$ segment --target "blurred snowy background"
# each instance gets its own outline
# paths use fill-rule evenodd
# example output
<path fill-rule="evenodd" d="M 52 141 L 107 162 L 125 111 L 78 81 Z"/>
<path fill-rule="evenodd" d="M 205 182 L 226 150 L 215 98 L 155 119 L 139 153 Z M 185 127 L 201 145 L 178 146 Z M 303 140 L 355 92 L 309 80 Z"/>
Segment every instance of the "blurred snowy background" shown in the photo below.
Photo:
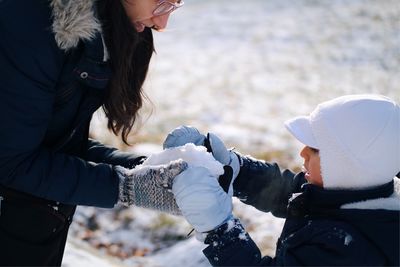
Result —
<path fill-rule="evenodd" d="M 284 129 L 283 122 L 294 116 L 308 114 L 318 103 L 344 94 L 377 93 L 387 95 L 400 103 L 400 0 L 186 0 L 185 6 L 172 15 L 167 32 L 154 34 L 157 53 L 154 57 L 145 90 L 152 104 L 147 103 L 143 111 L 143 124 L 130 138 L 133 147 L 123 146 L 119 140 L 106 131 L 103 117 L 100 113 L 95 116 L 92 125 L 92 135 L 108 144 L 137 153 L 144 154 L 161 151 L 161 144 L 168 132 L 182 124 L 192 125 L 204 132 L 211 131 L 219 135 L 228 146 L 234 146 L 243 153 L 268 160 L 280 162 L 281 166 L 298 170 L 302 160 L 296 155 L 301 146 Z M 137 208 L 106 210 L 80 206 L 71 229 L 63 266 L 172 266 L 210 266 L 200 251 L 204 246 L 192 237 L 186 238 L 191 227 L 181 218 Z M 276 241 L 282 227 L 283 221 L 235 201 L 234 213 L 239 216 L 264 254 L 273 255 Z"/>

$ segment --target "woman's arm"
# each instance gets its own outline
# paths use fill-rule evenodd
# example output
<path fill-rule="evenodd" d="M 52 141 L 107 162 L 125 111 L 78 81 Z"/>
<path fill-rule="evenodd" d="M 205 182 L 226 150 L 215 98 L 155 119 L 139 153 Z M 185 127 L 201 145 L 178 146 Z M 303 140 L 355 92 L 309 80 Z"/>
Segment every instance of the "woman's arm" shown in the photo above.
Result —
<path fill-rule="evenodd" d="M 129 169 L 133 168 L 137 165 L 141 164 L 146 158 L 145 156 L 139 156 L 129 152 L 124 152 L 112 147 L 103 144 L 98 141 L 89 138 L 88 143 L 88 148 L 86 158 L 88 161 L 92 161 L 98 163 L 105 163 L 113 165 L 117 165 L 122 166 Z"/>
<path fill-rule="evenodd" d="M 10 0 L 0 2 L 0 110 L 0 121 L 2 125 L 0 131 L 0 183 L 5 186 L 32 194 L 36 196 L 69 204 L 80 204 L 104 207 L 113 207 L 118 198 L 118 185 L 119 181 L 112 166 L 108 164 L 95 164 L 76 157 L 54 152 L 46 148 L 42 145 L 53 110 L 53 106 L 57 81 L 64 63 L 65 53 L 58 49 L 51 28 L 51 14 L 48 1 L 27 1 Z"/>

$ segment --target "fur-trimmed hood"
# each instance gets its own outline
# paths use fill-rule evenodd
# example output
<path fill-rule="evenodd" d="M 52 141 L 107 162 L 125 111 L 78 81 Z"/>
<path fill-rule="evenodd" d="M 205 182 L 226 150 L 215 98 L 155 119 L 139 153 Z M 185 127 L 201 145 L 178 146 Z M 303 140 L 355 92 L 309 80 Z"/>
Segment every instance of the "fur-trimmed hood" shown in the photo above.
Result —
<path fill-rule="evenodd" d="M 101 26 L 99 21 L 95 14 L 95 0 L 51 0 L 50 5 L 52 9 L 52 16 L 53 18 L 52 29 L 55 35 L 55 39 L 59 48 L 66 51 L 77 46 L 80 40 L 90 40 L 94 38 L 97 33 L 101 32 Z"/>

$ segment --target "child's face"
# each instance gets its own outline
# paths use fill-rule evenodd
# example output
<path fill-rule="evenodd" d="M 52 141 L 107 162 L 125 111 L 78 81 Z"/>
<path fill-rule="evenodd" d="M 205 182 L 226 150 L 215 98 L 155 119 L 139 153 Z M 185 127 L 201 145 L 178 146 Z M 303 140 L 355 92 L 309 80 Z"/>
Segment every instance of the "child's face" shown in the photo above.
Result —
<path fill-rule="evenodd" d="M 318 150 L 310 147 L 306 146 L 301 150 L 300 155 L 304 160 L 304 165 L 303 163 L 305 175 L 306 180 L 311 184 L 317 185 L 318 186 L 323 187 L 323 183 L 321 174 L 320 159 Z"/>

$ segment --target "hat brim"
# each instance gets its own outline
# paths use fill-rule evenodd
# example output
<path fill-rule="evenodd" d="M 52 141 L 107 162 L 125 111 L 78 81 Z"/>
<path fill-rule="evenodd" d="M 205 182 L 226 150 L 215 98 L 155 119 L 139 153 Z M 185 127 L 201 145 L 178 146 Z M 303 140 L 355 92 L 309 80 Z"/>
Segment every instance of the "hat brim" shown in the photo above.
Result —
<path fill-rule="evenodd" d="M 285 122 L 285 126 L 290 133 L 297 139 L 302 143 L 307 146 L 317 149 L 319 149 L 318 143 L 317 143 L 313 134 L 312 129 L 310 122 L 310 117 L 306 116 L 302 116 L 300 117 L 296 117 Z"/>

